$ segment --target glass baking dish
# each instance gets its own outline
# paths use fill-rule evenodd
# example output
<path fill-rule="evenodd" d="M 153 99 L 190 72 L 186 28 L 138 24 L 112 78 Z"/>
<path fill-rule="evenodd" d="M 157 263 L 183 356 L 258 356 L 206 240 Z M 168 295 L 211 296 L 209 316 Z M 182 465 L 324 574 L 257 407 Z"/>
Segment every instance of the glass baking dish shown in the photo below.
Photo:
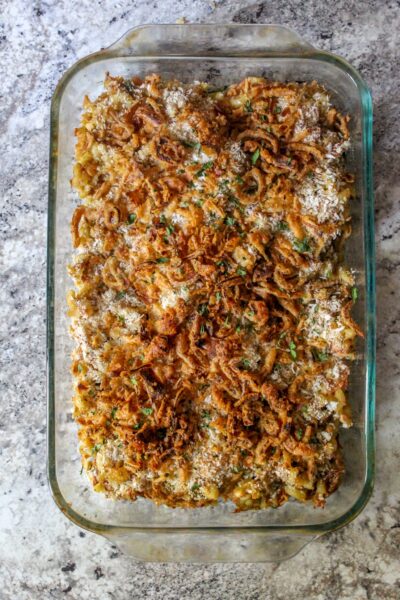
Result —
<path fill-rule="evenodd" d="M 48 241 L 48 474 L 54 499 L 64 514 L 81 527 L 110 538 L 126 552 L 141 560 L 202 562 L 279 561 L 293 555 L 313 538 L 344 526 L 357 516 L 368 501 L 373 485 L 374 461 L 375 318 L 375 292 L 372 170 L 372 106 L 370 92 L 354 68 L 337 56 L 317 50 L 286 28 L 274 25 L 230 25 L 150 25 L 132 29 L 111 47 L 82 59 L 64 74 L 54 94 L 51 111 L 51 134 Z M 72 383 L 69 371 L 71 341 L 68 335 L 68 319 L 66 315 L 66 293 L 71 283 L 66 271 L 72 250 L 68 225 L 77 199 L 70 186 L 74 148 L 74 128 L 78 126 L 84 94 L 94 98 L 100 91 L 106 71 L 114 75 L 141 76 L 156 72 L 167 78 L 177 78 L 184 81 L 207 80 L 217 87 L 253 75 L 260 75 L 279 80 L 317 80 L 326 86 L 340 110 L 351 115 L 352 147 L 348 154 L 349 168 L 356 176 L 357 199 L 353 203 L 353 233 L 347 244 L 347 263 L 355 270 L 360 298 L 355 307 L 355 316 L 365 333 L 365 339 L 359 342 L 357 361 L 353 364 L 349 395 L 354 415 L 354 427 L 341 433 L 347 473 L 339 490 L 329 498 L 324 510 L 291 501 L 279 509 L 236 513 L 227 504 L 192 510 L 160 508 L 149 501 L 141 499 L 134 503 L 111 501 L 93 491 L 81 470 L 76 427 L 72 419 Z"/>

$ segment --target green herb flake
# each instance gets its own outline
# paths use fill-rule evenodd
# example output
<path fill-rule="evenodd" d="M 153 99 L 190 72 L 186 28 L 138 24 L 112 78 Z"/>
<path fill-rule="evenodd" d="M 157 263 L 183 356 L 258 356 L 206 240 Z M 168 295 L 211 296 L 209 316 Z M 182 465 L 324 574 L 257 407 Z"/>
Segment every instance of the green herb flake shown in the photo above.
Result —
<path fill-rule="evenodd" d="M 277 225 L 277 230 L 280 231 L 284 231 L 289 229 L 288 224 L 284 221 L 279 221 Z"/>
<path fill-rule="evenodd" d="M 250 100 L 247 100 L 244 107 L 245 108 L 245 112 L 250 113 L 254 112 L 253 111 L 253 108 L 251 104 Z"/>
<path fill-rule="evenodd" d="M 201 149 L 201 143 L 199 142 L 194 142 L 183 140 L 182 141 L 183 145 L 184 145 L 187 147 L 189 147 L 194 149 L 198 151 Z"/>
<path fill-rule="evenodd" d="M 125 324 L 125 317 L 121 315 L 117 315 L 118 319 L 121 324 Z"/>
<path fill-rule="evenodd" d="M 300 253 L 305 253 L 310 252 L 311 249 L 307 238 L 302 239 L 304 240 L 296 240 L 293 242 L 293 246 L 296 251 Z"/>
<path fill-rule="evenodd" d="M 276 105 L 273 111 L 276 114 L 280 114 L 282 112 L 282 108 L 281 107 L 277 105 L 277 107 Z"/>
<path fill-rule="evenodd" d="M 200 485 L 198 483 L 194 483 L 191 488 L 191 491 L 194 492 L 195 492 L 200 489 Z"/>
<path fill-rule="evenodd" d="M 102 445 L 102 443 L 98 443 L 94 445 L 91 452 L 93 454 L 97 453 L 100 449 Z"/>
<path fill-rule="evenodd" d="M 201 324 L 200 330 L 200 334 L 203 335 L 204 335 L 206 331 L 205 326 L 204 324 Z"/>
<path fill-rule="evenodd" d="M 149 407 L 145 407 L 141 408 L 141 411 L 144 415 L 149 416 L 153 413 L 153 408 Z"/>
<path fill-rule="evenodd" d="M 304 433 L 302 429 L 301 428 L 297 428 L 299 429 L 296 429 L 295 434 L 296 439 L 299 441 L 303 438 Z"/>
<path fill-rule="evenodd" d="M 237 275 L 244 277 L 248 274 L 247 273 L 246 269 L 242 268 L 243 267 L 238 267 L 236 271 Z"/>
<path fill-rule="evenodd" d="M 208 314 L 208 305 L 207 303 L 203 303 L 198 306 L 197 311 L 200 315 L 205 316 Z"/>
<path fill-rule="evenodd" d="M 121 291 L 116 294 L 116 298 L 117 300 L 121 300 L 125 295 L 125 291 Z"/>
<path fill-rule="evenodd" d="M 261 149 L 257 148 L 252 155 L 251 160 L 252 164 L 255 165 L 260 156 L 260 150 Z"/>
<path fill-rule="evenodd" d="M 225 219 L 225 223 L 226 225 L 231 227 L 235 226 L 236 222 L 236 219 L 230 216 L 227 216 Z"/>
<path fill-rule="evenodd" d="M 79 373 L 82 373 L 83 371 L 83 366 L 79 363 L 78 362 L 77 369 Z"/>
<path fill-rule="evenodd" d="M 133 224 L 136 220 L 136 218 L 137 218 L 135 213 L 130 213 L 132 214 L 129 214 L 128 218 L 128 222 L 129 224 Z"/>
<path fill-rule="evenodd" d="M 172 224 L 168 224 L 166 228 L 168 235 L 172 235 L 174 232 L 174 225 Z"/>
<path fill-rule="evenodd" d="M 297 358 L 296 345 L 292 340 L 289 344 L 289 351 L 291 356 L 295 361 Z"/>
<path fill-rule="evenodd" d="M 353 302 L 354 304 L 357 301 L 358 297 L 358 289 L 357 287 L 353 287 L 351 291 L 351 294 Z"/>
<path fill-rule="evenodd" d="M 215 295 L 217 303 L 218 302 L 220 302 L 222 298 L 222 296 L 221 292 L 217 291 Z"/>
<path fill-rule="evenodd" d="M 237 325 L 236 329 L 235 330 L 236 333 L 240 333 L 242 328 L 241 329 L 241 325 Z"/>
<path fill-rule="evenodd" d="M 167 263 L 169 260 L 169 258 L 167 257 L 161 257 L 157 258 L 155 262 L 159 264 Z"/>
<path fill-rule="evenodd" d="M 131 427 L 135 430 L 137 430 L 141 428 L 142 426 L 142 422 L 139 422 L 135 424 Z"/>
<path fill-rule="evenodd" d="M 244 183 L 244 179 L 240 176 L 237 176 L 236 179 L 237 183 L 239 183 L 241 185 L 245 184 Z"/>
<path fill-rule="evenodd" d="M 242 358 L 239 365 L 242 369 L 246 369 L 246 370 L 250 369 L 251 364 L 249 359 L 243 358 Z"/>
<path fill-rule="evenodd" d="M 114 419 L 117 411 L 118 411 L 118 407 L 113 407 L 111 411 L 111 418 Z"/>
<path fill-rule="evenodd" d="M 138 384 L 137 378 L 134 376 L 133 375 L 130 379 L 131 384 L 135 386 L 139 385 Z"/>
<path fill-rule="evenodd" d="M 212 417 L 210 412 L 205 410 L 204 409 L 201 413 L 201 418 L 204 420 L 210 421 Z"/>
<path fill-rule="evenodd" d="M 196 177 L 199 177 L 205 174 L 205 172 L 213 166 L 213 161 L 209 161 L 205 163 L 204 163 L 200 169 L 195 173 Z"/>
<path fill-rule="evenodd" d="M 317 349 L 314 348 L 312 351 L 313 356 L 316 361 L 320 362 L 324 362 L 328 360 L 329 356 L 329 354 L 325 351 L 321 351 Z"/>

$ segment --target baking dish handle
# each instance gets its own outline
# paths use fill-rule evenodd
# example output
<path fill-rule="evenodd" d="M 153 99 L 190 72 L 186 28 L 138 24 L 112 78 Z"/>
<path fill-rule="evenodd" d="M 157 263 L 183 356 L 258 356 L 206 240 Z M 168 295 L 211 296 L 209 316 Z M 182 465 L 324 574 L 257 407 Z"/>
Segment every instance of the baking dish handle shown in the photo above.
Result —
<path fill-rule="evenodd" d="M 106 50 L 107 54 L 111 54 L 115 56 L 203 56 L 248 56 L 256 57 L 291 54 L 306 55 L 315 52 L 315 48 L 296 33 L 289 28 L 279 25 L 252 24 L 246 25 L 233 23 L 221 25 L 203 24 L 190 24 L 146 25 L 130 29 L 118 40 Z"/>
<path fill-rule="evenodd" d="M 126 554 L 140 561 L 159 562 L 203 563 L 248 562 L 279 562 L 290 558 L 297 554 L 301 549 L 319 536 L 309 534 L 259 533 L 244 533 L 218 530 L 209 532 L 191 531 L 147 531 L 136 532 L 121 530 L 104 535 L 115 544 Z"/>

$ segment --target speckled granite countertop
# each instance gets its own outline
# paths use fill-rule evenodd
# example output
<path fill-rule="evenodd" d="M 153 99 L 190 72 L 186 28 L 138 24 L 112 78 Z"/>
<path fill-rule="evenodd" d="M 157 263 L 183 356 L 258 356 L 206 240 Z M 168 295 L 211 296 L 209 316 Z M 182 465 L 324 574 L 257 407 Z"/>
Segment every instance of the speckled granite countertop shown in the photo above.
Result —
<path fill-rule="evenodd" d="M 0 465 L 0 600 L 93 599 L 157 598 L 170 599 L 287 599 L 393 600 L 400 599 L 400 485 L 399 465 L 400 311 L 400 177 L 398 165 L 400 131 L 399 74 L 400 2 L 385 0 L 290 1 L 274 0 L 253 4 L 244 0 L 163 0 L 126 2 L 121 0 L 70 0 L 46 1 L 0 0 L 0 145 L 1 151 L 0 174 L 1 350 Z M 258 565 L 187 565 L 139 564 L 125 556 L 103 538 L 81 531 L 63 517 L 50 498 L 45 475 L 45 274 L 49 104 L 55 85 L 62 73 L 79 58 L 113 42 L 131 26 L 148 22 L 174 22 L 183 16 L 190 22 L 277 22 L 292 27 L 317 46 L 343 55 L 359 69 L 373 91 L 375 107 L 376 234 L 377 245 L 379 326 L 378 347 L 378 440 L 376 488 L 371 501 L 360 517 L 342 531 L 320 538 L 287 563 Z"/>

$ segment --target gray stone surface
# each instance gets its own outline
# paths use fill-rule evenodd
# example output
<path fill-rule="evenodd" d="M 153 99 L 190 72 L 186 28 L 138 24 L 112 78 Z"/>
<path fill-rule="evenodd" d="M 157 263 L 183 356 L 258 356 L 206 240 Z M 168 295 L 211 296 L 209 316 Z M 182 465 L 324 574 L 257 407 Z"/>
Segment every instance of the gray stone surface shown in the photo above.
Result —
<path fill-rule="evenodd" d="M 398 299 L 400 283 L 400 178 L 398 165 L 400 128 L 398 32 L 400 28 L 399 2 L 388 0 L 289 1 L 275 0 L 253 4 L 244 0 L 207 0 L 103 0 L 0 0 L 0 237 L 1 384 L 0 423 L 0 599 L 7 600 L 162 598 L 166 599 L 245 599 L 368 600 L 400 598 L 399 561 L 400 530 L 399 489 L 400 304 Z M 346 528 L 312 543 L 293 559 L 281 564 L 249 565 L 189 565 L 137 564 L 101 537 L 83 532 L 66 520 L 53 503 L 47 487 L 45 469 L 45 264 L 49 110 L 50 97 L 61 74 L 79 58 L 112 42 L 133 25 L 149 22 L 174 22 L 182 16 L 189 22 L 275 22 L 291 26 L 315 45 L 343 55 L 360 70 L 373 91 L 375 107 L 375 170 L 379 321 L 377 418 L 378 436 L 376 485 L 372 500 L 360 517 Z"/>

